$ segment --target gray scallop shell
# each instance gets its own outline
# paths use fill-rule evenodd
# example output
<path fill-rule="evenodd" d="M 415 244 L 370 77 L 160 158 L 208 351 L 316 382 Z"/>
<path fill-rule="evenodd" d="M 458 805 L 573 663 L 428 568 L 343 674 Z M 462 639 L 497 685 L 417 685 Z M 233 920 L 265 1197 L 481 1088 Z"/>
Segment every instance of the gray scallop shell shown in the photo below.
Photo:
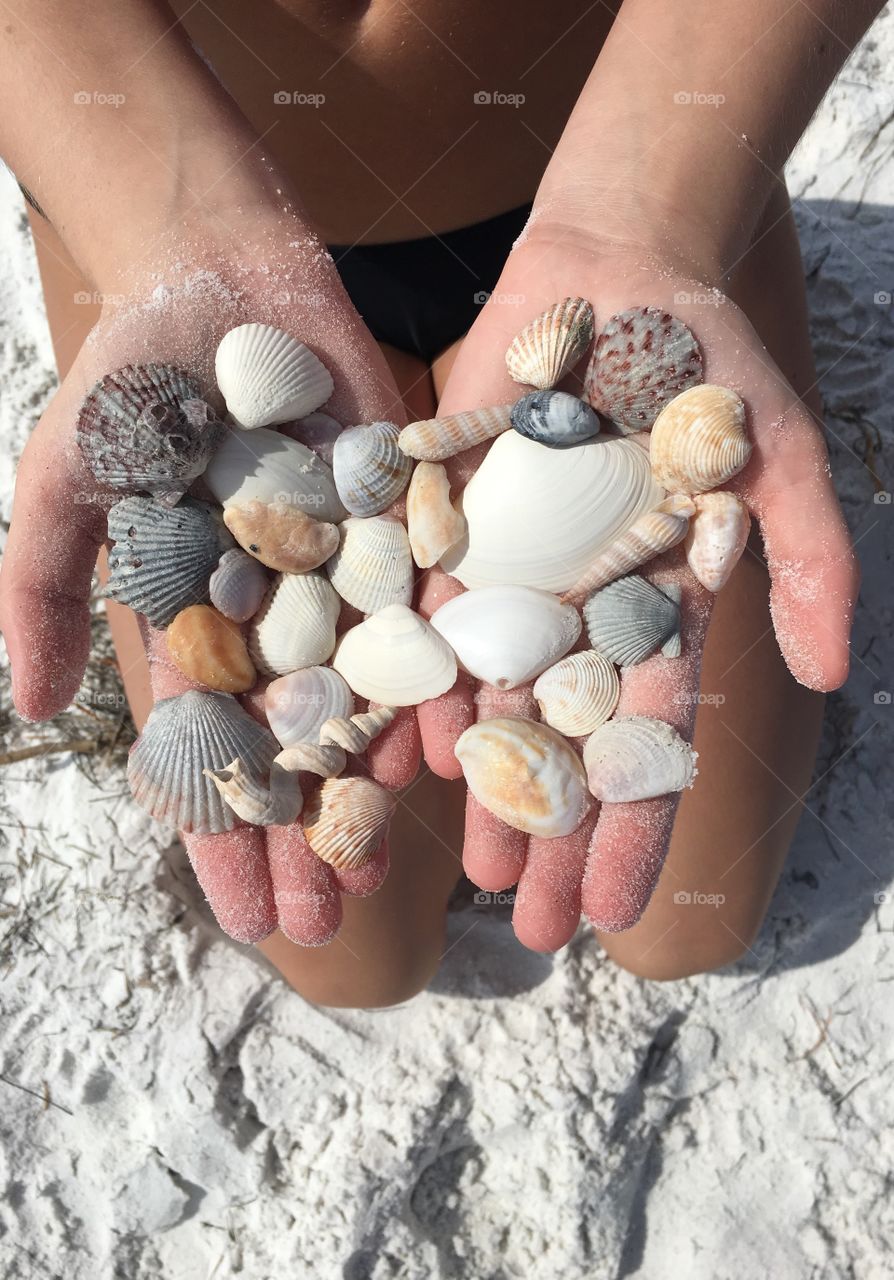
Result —
<path fill-rule="evenodd" d="M 104 594 L 143 614 L 154 627 L 165 628 L 180 611 L 190 605 L 209 602 L 209 579 L 223 552 L 234 545 L 232 537 L 213 508 L 205 503 L 188 498 L 172 508 L 150 497 L 132 496 L 115 503 L 108 514 L 108 532 L 115 545 L 109 553 L 110 576 Z"/>
<path fill-rule="evenodd" d="M 125 367 L 101 379 L 87 396 L 80 411 L 75 433 L 81 452 L 95 479 L 112 488 L 133 492 L 147 492 L 173 506 L 196 478 L 203 473 L 213 451 L 223 438 L 225 427 L 200 397 L 200 387 L 181 368 L 151 364 Z"/>
<path fill-rule="evenodd" d="M 186 833 L 215 834 L 232 830 L 237 824 L 236 816 L 219 794 L 212 780 L 203 776 L 203 769 L 223 769 L 238 757 L 252 777 L 265 782 L 280 746 L 269 730 L 256 722 L 231 695 L 193 691 L 157 702 L 129 756 L 128 778 L 134 798 L 151 816 Z"/>
<path fill-rule="evenodd" d="M 593 648 L 621 667 L 636 665 L 658 650 L 666 657 L 679 657 L 681 650 L 680 625 L 680 587 L 674 583 L 660 589 L 638 575 L 629 575 L 613 582 L 592 594 L 583 606 L 583 613 L 590 642 Z"/>
<path fill-rule="evenodd" d="M 233 621 L 241 623 L 250 620 L 259 609 L 270 583 L 270 579 L 261 563 L 238 546 L 224 552 L 217 567 L 211 575 L 209 583 L 210 602 L 223 615 Z"/>
<path fill-rule="evenodd" d="M 362 517 L 377 515 L 391 505 L 407 487 L 414 463 L 398 446 L 399 427 L 389 422 L 378 422 L 367 426 L 352 427 L 342 432 L 334 442 L 332 467 L 339 498 L 351 514 Z"/>
<path fill-rule="evenodd" d="M 512 427 L 521 434 L 544 445 L 556 447 L 578 443 L 598 435 L 600 431 L 600 422 L 597 414 L 587 403 L 575 396 L 561 391 L 547 390 L 533 392 L 516 402 L 511 411 Z"/>

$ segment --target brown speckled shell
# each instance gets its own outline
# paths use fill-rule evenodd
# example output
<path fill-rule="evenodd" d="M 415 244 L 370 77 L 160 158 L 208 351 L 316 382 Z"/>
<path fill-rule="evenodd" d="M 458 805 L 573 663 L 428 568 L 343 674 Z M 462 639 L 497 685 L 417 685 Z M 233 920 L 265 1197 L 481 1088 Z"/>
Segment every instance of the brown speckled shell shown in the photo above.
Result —
<path fill-rule="evenodd" d="M 597 338 L 585 380 L 585 397 L 593 408 L 610 419 L 625 433 L 649 429 L 662 408 L 682 391 L 703 382 L 703 359 L 697 340 L 685 324 L 667 312 L 655 307 L 638 307 L 612 316 Z"/>

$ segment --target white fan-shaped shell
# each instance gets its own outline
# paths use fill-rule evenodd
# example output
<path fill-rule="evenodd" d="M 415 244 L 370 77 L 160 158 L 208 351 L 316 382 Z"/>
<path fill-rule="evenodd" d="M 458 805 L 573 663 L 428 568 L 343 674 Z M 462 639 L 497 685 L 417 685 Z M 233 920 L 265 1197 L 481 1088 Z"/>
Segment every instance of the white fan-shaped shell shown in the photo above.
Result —
<path fill-rule="evenodd" d="M 378 514 L 391 505 L 403 492 L 409 482 L 413 463 L 398 445 L 399 429 L 394 423 L 378 422 L 367 426 L 356 426 L 343 431 L 334 442 L 332 468 L 339 497 L 348 511 L 357 516 L 366 517 Z"/>
<path fill-rule="evenodd" d="M 340 596 L 351 605 L 365 613 L 372 613 L 392 603 L 409 605 L 413 597 L 414 575 L 413 562 L 407 532 L 399 521 L 390 517 L 380 516 L 365 519 L 350 517 L 339 526 L 339 548 L 326 563 L 326 570 L 332 584 Z"/>
<path fill-rule="evenodd" d="M 224 508 L 243 506 L 254 500 L 267 504 L 279 501 L 292 504 L 317 520 L 337 523 L 345 518 L 346 512 L 338 497 L 331 469 L 310 449 L 280 432 L 259 428 L 252 431 L 230 430 L 206 469 L 204 479 L 217 500 Z"/>
<path fill-rule="evenodd" d="M 421 420 L 410 424 L 401 431 L 398 442 L 402 451 L 412 458 L 430 462 L 441 461 L 493 438 L 511 427 L 511 405 L 471 410 L 437 419 Z"/>
<path fill-rule="evenodd" d="M 506 362 L 510 375 L 515 381 L 543 390 L 555 387 L 564 375 L 571 370 L 584 353 L 593 337 L 594 327 L 593 309 L 590 303 L 580 298 L 567 298 L 547 309 L 532 321 L 514 338 L 507 351 Z"/>
<path fill-rule="evenodd" d="M 571 649 L 581 632 L 581 620 L 576 608 L 561 603 L 554 595 L 526 587 L 509 585 L 488 587 L 463 593 L 440 607 L 431 617 L 431 624 L 448 642 L 464 669 L 474 676 L 500 689 L 511 689 L 532 680 Z"/>
<path fill-rule="evenodd" d="M 591 596 L 583 610 L 589 640 L 594 649 L 621 667 L 638 664 L 660 649 L 665 657 L 678 657 L 681 651 L 680 624 L 680 608 L 681 590 L 678 584 L 667 584 L 660 589 L 638 575 L 630 575 L 611 583 Z"/>
<path fill-rule="evenodd" d="M 283 331 L 265 324 L 247 323 L 230 330 L 218 346 L 215 362 L 217 383 L 231 416 L 244 428 L 250 429 L 288 422 L 316 411 L 333 393 L 332 377 L 318 357 L 303 344 Z"/>
<path fill-rule="evenodd" d="M 335 628 L 340 610 L 340 598 L 326 578 L 315 573 L 280 575 L 271 588 L 261 609 L 253 621 L 249 636 L 249 650 L 259 670 L 272 675 L 284 675 L 296 670 L 321 664 L 329 658 L 335 646 Z"/>
<path fill-rule="evenodd" d="M 332 717 L 350 717 L 354 708 L 354 698 L 346 683 L 338 673 L 328 667 L 314 666 L 294 671 L 271 682 L 265 692 L 265 711 L 270 729 L 284 748 L 304 743 L 318 744 L 321 727 Z"/>
<path fill-rule="evenodd" d="M 548 449 L 512 430 L 498 437 L 464 491 L 459 504 L 468 524 L 467 537 L 440 559 L 443 568 L 469 588 L 511 583 L 553 591 L 569 589 L 601 550 L 645 513 L 659 504 L 665 495 L 651 477 L 648 456 L 636 439 L 598 438 L 569 449 Z"/>
<path fill-rule="evenodd" d="M 437 697 L 453 686 L 457 675 L 456 659 L 449 645 L 432 626 L 406 606 L 394 604 L 374 614 L 342 636 L 331 663 L 357 695 L 383 704 L 396 707 L 409 706 Z"/>
<path fill-rule="evenodd" d="M 378 849 L 386 837 L 391 817 L 397 803 L 397 797 L 369 778 L 353 777 L 328 779 L 308 800 L 303 817 L 304 831 L 310 846 L 319 857 L 336 868 L 355 868 L 363 865 Z"/>
<path fill-rule="evenodd" d="M 731 389 L 709 384 L 689 388 L 673 399 L 659 414 L 652 428 L 649 445 L 652 470 L 657 482 L 669 490 L 692 494 L 707 491 L 725 483 L 745 466 L 753 449 L 745 431 L 745 407 L 740 397 Z"/>
<path fill-rule="evenodd" d="M 696 578 L 707 590 L 716 593 L 725 585 L 744 550 L 750 532 L 751 518 L 746 504 L 734 494 L 721 491 L 698 495 L 694 498 L 695 510 L 687 535 L 685 546 L 688 564 Z"/>
<path fill-rule="evenodd" d="M 585 745 L 583 757 L 591 793 L 604 803 L 623 803 L 653 798 L 689 787 L 694 779 L 697 754 L 668 723 L 647 717 L 630 716 L 609 721 L 596 729 Z"/>
<path fill-rule="evenodd" d="M 532 688 L 544 721 L 557 731 L 569 737 L 575 737 L 590 733 L 609 718 L 617 705 L 620 693 L 620 681 L 613 662 L 591 649 L 569 655 L 540 675 Z"/>
<path fill-rule="evenodd" d="M 258 610 L 269 585 L 269 579 L 263 565 L 256 559 L 240 548 L 233 548 L 223 554 L 209 581 L 209 593 L 211 602 L 218 611 L 230 620 L 242 623 L 249 620 Z"/>

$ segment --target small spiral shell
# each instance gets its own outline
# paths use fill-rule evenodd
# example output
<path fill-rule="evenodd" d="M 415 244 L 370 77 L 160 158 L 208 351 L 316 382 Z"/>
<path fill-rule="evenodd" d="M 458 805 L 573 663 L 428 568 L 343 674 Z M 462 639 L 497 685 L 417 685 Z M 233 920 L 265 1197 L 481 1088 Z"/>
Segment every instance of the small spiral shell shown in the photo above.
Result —
<path fill-rule="evenodd" d="M 353 754 L 360 754 L 366 750 L 372 740 L 379 736 L 393 721 L 397 713 L 397 707 L 382 706 L 365 713 L 359 713 L 349 718 L 334 717 L 325 722 L 320 731 L 320 745 L 325 746 L 337 746 Z"/>
<path fill-rule="evenodd" d="M 319 745 L 304 743 L 285 748 L 276 758 L 276 762 L 284 769 L 290 772 L 307 771 L 324 778 L 336 777 L 344 770 L 347 761 L 344 749 L 335 744 Z"/>

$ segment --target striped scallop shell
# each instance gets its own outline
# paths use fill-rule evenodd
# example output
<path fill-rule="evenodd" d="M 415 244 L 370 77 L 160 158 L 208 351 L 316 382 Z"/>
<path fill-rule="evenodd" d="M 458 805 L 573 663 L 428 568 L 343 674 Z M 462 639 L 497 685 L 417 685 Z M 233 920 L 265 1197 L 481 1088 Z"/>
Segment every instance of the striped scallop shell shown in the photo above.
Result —
<path fill-rule="evenodd" d="M 698 495 L 693 499 L 696 509 L 685 543 L 688 564 L 696 578 L 707 590 L 716 593 L 725 585 L 743 552 L 750 532 L 751 520 L 749 511 L 745 503 L 732 493 L 720 491 Z"/>
<path fill-rule="evenodd" d="M 614 664 L 607 658 L 591 649 L 569 655 L 540 675 L 533 687 L 533 693 L 538 702 L 543 720 L 554 729 L 568 737 L 576 737 L 591 733 L 612 715 L 620 695 L 620 681 Z"/>
<path fill-rule="evenodd" d="M 305 835 L 310 846 L 321 859 L 337 869 L 353 869 L 361 866 L 375 854 L 385 840 L 392 815 L 397 804 L 397 797 L 371 779 L 362 777 L 330 778 L 308 799 L 302 819 Z"/>
<path fill-rule="evenodd" d="M 583 756 L 590 792 L 604 803 L 626 803 L 652 798 L 679 791 L 690 786 L 695 776 L 697 755 L 669 723 L 646 717 L 631 716 L 609 721 L 597 728 L 585 744 Z"/>
<path fill-rule="evenodd" d="M 456 659 L 449 645 L 428 622 L 405 606 L 395 604 L 377 612 L 342 636 L 332 659 L 332 665 L 344 678 L 355 694 L 387 706 L 412 706 L 439 696 L 453 686 L 457 677 Z"/>
<path fill-rule="evenodd" d="M 283 331 L 265 324 L 247 323 L 230 330 L 218 346 L 215 361 L 217 383 L 231 416 L 242 428 L 251 429 L 284 423 L 303 417 L 318 409 L 333 393 L 332 377 L 318 357 L 303 344 Z"/>
<path fill-rule="evenodd" d="M 579 604 L 592 592 L 651 560 L 682 541 L 688 530 L 690 517 L 696 512 L 692 501 L 686 495 L 676 494 L 667 499 L 654 510 L 643 515 L 598 554 L 578 580 L 564 595 L 563 599 Z"/>
<path fill-rule="evenodd" d="M 339 525 L 339 547 L 326 564 L 326 571 L 334 588 L 347 603 L 368 614 L 394 603 L 409 605 L 413 597 L 414 573 L 412 556 L 406 530 L 400 522 L 390 517 L 380 516 L 366 519 L 350 518 Z"/>
<path fill-rule="evenodd" d="M 685 323 L 657 307 L 636 307 L 612 316 L 597 338 L 585 380 L 585 397 L 596 410 L 610 419 L 625 433 L 649 429 L 660 411 L 678 394 L 703 381 L 703 358 L 698 342 Z"/>
<path fill-rule="evenodd" d="M 208 465 L 204 479 L 217 501 L 226 508 L 243 507 L 254 500 L 263 503 L 290 503 L 317 520 L 336 523 L 345 518 L 346 512 L 338 497 L 331 469 L 310 449 L 280 432 L 260 428 L 250 431 L 230 430 Z"/>
<path fill-rule="evenodd" d="M 594 318 L 592 304 L 581 298 L 567 298 L 547 309 L 532 321 L 514 338 L 506 353 L 506 364 L 511 377 L 517 382 L 545 390 L 552 388 L 572 369 L 584 354 L 593 337 Z"/>
<path fill-rule="evenodd" d="M 252 718 L 231 695 L 191 691 L 156 703 L 131 751 L 128 763 L 128 778 L 134 798 L 153 817 L 186 833 L 215 834 L 234 829 L 236 817 L 220 796 L 213 782 L 203 775 L 203 769 L 223 769 L 238 757 L 250 774 L 259 780 L 266 778 L 279 748 L 272 734 Z"/>
<path fill-rule="evenodd" d="M 233 541 L 214 508 L 188 497 L 173 508 L 153 498 L 136 495 L 121 500 L 111 508 L 108 518 L 108 534 L 114 545 L 109 553 L 109 579 L 103 594 L 143 614 L 153 627 L 164 628 L 184 608 L 209 601 L 209 582 L 223 551 L 232 546 Z"/>
<path fill-rule="evenodd" d="M 593 649 L 621 667 L 636 665 L 660 649 L 664 657 L 678 657 L 681 651 L 680 610 L 681 588 L 676 584 L 670 584 L 660 589 L 638 575 L 630 575 L 611 583 L 592 595 L 584 605 L 583 612 L 588 636 Z"/>
<path fill-rule="evenodd" d="M 401 450 L 410 457 L 421 461 L 434 462 L 446 459 L 502 434 L 511 426 L 510 414 L 512 406 L 507 405 L 473 410 L 443 417 L 411 423 L 401 431 L 398 441 Z"/>
<path fill-rule="evenodd" d="M 389 422 L 378 422 L 367 426 L 356 426 L 343 431 L 334 442 L 332 467 L 339 498 L 350 513 L 356 516 L 369 517 L 384 511 L 401 495 L 409 482 L 413 463 L 398 445 L 399 427 Z"/>
<path fill-rule="evenodd" d="M 211 602 L 223 616 L 240 623 L 248 621 L 258 611 L 269 585 L 269 578 L 260 562 L 239 547 L 234 547 L 223 554 L 209 581 L 209 592 Z"/>
<path fill-rule="evenodd" d="M 260 611 L 252 622 L 249 638 L 249 650 L 259 670 L 270 675 L 284 675 L 296 670 L 321 664 L 332 655 L 336 640 L 335 629 L 340 610 L 340 600 L 331 584 L 319 573 L 280 575 L 270 589 Z"/>
<path fill-rule="evenodd" d="M 745 430 L 745 405 L 733 390 L 710 384 L 690 388 L 679 395 L 662 410 L 654 424 L 650 438 L 650 459 L 654 477 L 665 489 L 691 494 L 700 493 L 722 485 L 740 471 L 750 459 L 752 447 Z"/>
<path fill-rule="evenodd" d="M 265 692 L 265 711 L 270 729 L 284 748 L 304 743 L 319 744 L 321 727 L 333 717 L 349 717 L 354 711 L 354 698 L 344 679 L 330 667 L 314 666 L 292 672 L 271 682 Z"/>

